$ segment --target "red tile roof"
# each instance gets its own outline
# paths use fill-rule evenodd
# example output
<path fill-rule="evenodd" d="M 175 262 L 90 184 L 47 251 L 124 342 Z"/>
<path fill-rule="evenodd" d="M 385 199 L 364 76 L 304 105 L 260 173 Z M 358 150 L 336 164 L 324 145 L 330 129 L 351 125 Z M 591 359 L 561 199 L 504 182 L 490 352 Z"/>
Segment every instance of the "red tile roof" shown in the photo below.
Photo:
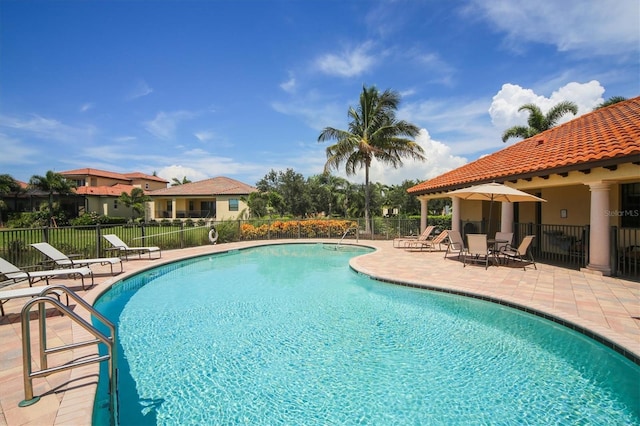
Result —
<path fill-rule="evenodd" d="M 515 179 L 559 173 L 593 167 L 640 161 L 640 96 L 583 115 L 571 121 L 519 142 L 453 170 L 409 188 L 408 192 L 414 195 L 431 194 L 491 181 L 502 182 Z"/>
<path fill-rule="evenodd" d="M 132 179 L 141 179 L 160 182 L 167 183 L 168 183 L 168 181 L 160 177 L 152 175 L 148 175 L 143 173 L 137 172 L 133 172 L 131 173 L 125 173 L 124 176 L 125 176 Z"/>
<path fill-rule="evenodd" d="M 189 183 L 151 191 L 147 194 L 151 196 L 184 196 L 203 195 L 207 196 L 218 195 L 245 195 L 257 191 L 256 188 L 233 179 L 225 177 L 216 177 L 210 179 Z"/>
<path fill-rule="evenodd" d="M 91 176 L 102 177 L 126 181 L 130 181 L 134 179 L 143 179 L 161 182 L 169 182 L 157 176 L 149 175 L 138 172 L 133 172 L 124 174 L 91 168 L 83 168 L 68 171 L 60 172 L 61 175 L 66 176 Z"/>
<path fill-rule="evenodd" d="M 75 192 L 80 195 L 107 196 L 113 196 L 118 197 L 124 192 L 131 195 L 131 191 L 136 187 L 132 185 L 118 184 L 111 186 L 82 186 L 75 189 Z M 149 191 L 144 191 L 146 195 Z"/>

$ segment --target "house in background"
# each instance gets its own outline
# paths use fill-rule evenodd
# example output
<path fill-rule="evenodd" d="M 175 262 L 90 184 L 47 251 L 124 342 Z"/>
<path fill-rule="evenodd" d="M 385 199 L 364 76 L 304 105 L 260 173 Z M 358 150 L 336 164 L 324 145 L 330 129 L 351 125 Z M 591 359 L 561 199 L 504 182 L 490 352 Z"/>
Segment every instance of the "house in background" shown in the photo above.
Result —
<path fill-rule="evenodd" d="M 148 205 L 147 220 L 176 219 L 199 219 L 218 220 L 239 219 L 248 213 L 248 206 L 243 199 L 253 192 L 257 192 L 256 188 L 233 179 L 225 177 L 217 177 L 200 181 L 172 186 L 167 188 L 154 190 L 148 193 L 152 200 Z"/>
<path fill-rule="evenodd" d="M 147 194 L 151 191 L 167 187 L 168 181 L 156 176 L 135 172 L 125 174 L 90 168 L 83 168 L 59 173 L 76 184 L 75 194 L 83 198 L 84 202 L 79 204 L 76 214 L 80 215 L 85 212 L 96 212 L 102 215 L 116 217 L 134 217 L 133 211 L 117 200 L 123 192 L 130 194 L 134 188 L 140 188 Z"/>
<path fill-rule="evenodd" d="M 463 233 L 486 233 L 488 229 L 515 232 L 514 243 L 519 243 L 526 234 L 536 235 L 533 248 L 537 258 L 561 263 L 574 262 L 579 266 L 607 275 L 618 274 L 640 277 L 640 96 L 583 115 L 571 121 L 524 140 L 408 189 L 409 193 L 418 197 L 421 202 L 421 228 L 427 227 L 427 200 L 446 197 L 450 191 L 482 183 L 495 182 L 502 183 L 546 199 L 546 203 L 503 203 L 493 206 L 493 215 L 497 222 L 488 227 L 490 202 L 468 201 L 453 197 L 452 228 Z"/>

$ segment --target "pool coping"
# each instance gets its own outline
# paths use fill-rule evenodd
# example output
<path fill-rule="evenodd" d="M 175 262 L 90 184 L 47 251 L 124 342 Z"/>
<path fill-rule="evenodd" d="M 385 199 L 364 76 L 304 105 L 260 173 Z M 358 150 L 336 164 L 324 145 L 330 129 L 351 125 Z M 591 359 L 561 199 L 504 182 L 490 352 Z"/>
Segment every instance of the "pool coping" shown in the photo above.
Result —
<path fill-rule="evenodd" d="M 377 241 L 361 240 L 342 243 L 373 248 L 373 252 L 353 257 L 349 263 L 350 268 L 373 279 L 383 282 L 476 298 L 511 307 L 543 317 L 573 329 L 617 351 L 636 364 L 640 364 L 640 328 L 638 319 L 633 323 L 628 333 L 626 328 L 621 332 L 614 327 L 616 318 L 608 323 L 601 324 L 586 317 L 545 304 L 546 300 L 524 300 L 512 294 L 496 293 L 494 283 L 498 282 L 503 288 L 519 279 L 527 284 L 531 281 L 539 281 L 544 286 L 558 276 L 562 280 L 569 276 L 581 285 L 586 282 L 596 286 L 602 284 L 629 287 L 633 309 L 638 305 L 638 310 L 628 314 L 633 318 L 640 316 L 640 284 L 542 264 L 538 264 L 538 270 L 528 270 L 520 273 L 513 270 L 475 267 L 464 268 L 455 258 L 443 259 L 442 252 L 418 252 L 392 248 L 392 241 Z M 91 424 L 93 405 L 97 384 L 98 365 L 89 365 L 71 370 L 65 383 L 47 389 L 48 382 L 34 387 L 34 393 L 43 392 L 43 401 L 30 407 L 14 409 L 16 402 L 1 398 L 0 426 L 7 424 L 39 425 L 44 424 Z M 336 244 L 337 240 L 323 239 L 319 240 L 269 240 L 231 243 L 176 250 L 163 251 L 163 259 L 141 260 L 128 260 L 124 273 L 113 277 L 100 274 L 96 279 L 96 284 L 81 295 L 91 305 L 116 283 L 131 276 L 175 261 L 267 245 L 286 244 Z M 87 332 L 77 324 L 72 324 L 73 341 L 87 338 Z M 89 355 L 92 348 L 74 349 L 73 358 Z M 628 307 L 622 306 L 621 316 L 627 319 Z M 85 319 L 91 320 L 89 313 L 77 312 Z M 485 284 L 474 289 L 470 282 Z M 443 267 L 450 271 L 442 278 Z M 436 283 L 425 281 L 441 279 Z M 22 382 L 21 371 L 18 376 Z"/>

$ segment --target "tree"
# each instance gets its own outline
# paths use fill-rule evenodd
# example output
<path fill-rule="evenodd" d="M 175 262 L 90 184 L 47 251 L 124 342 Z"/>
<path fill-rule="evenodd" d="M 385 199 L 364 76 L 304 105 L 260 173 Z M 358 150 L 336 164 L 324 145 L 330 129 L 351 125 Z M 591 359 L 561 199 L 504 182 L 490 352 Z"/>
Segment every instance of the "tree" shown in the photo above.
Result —
<path fill-rule="evenodd" d="M 269 203 L 269 207 L 273 208 L 281 215 L 290 214 L 301 217 L 307 213 L 311 207 L 311 202 L 304 176 L 289 168 L 285 172 L 270 170 L 264 178 L 257 182 L 256 186 L 259 191 L 268 195 Z"/>
<path fill-rule="evenodd" d="M 191 179 L 190 181 L 185 175 L 182 180 L 182 181 L 174 177 L 173 179 L 172 177 L 172 182 L 171 186 L 177 186 L 189 183 L 191 183 Z"/>
<path fill-rule="evenodd" d="M 370 196 L 369 173 L 372 161 L 375 159 L 396 168 L 402 165 L 402 160 L 407 158 L 419 160 L 424 160 L 422 147 L 411 139 L 418 135 L 419 131 L 418 127 L 403 120 L 397 120 L 395 113 L 400 102 L 400 97 L 398 93 L 387 89 L 381 95 L 375 86 L 369 88 L 363 86 L 358 109 L 350 107 L 348 113 L 350 120 L 347 130 L 341 130 L 330 127 L 326 127 L 318 137 L 319 143 L 335 139 L 336 143 L 326 148 L 327 161 L 325 165 L 325 171 L 340 168 L 341 164 L 345 163 L 347 175 L 354 175 L 358 169 L 365 168 L 365 202 L 364 211 L 366 232 L 370 232 L 371 228 L 370 219 Z"/>
<path fill-rule="evenodd" d="M 598 105 L 593 109 L 594 111 L 598 109 L 602 108 L 618 103 L 618 102 L 622 102 L 627 100 L 627 98 L 620 96 L 613 96 L 608 99 L 608 100 L 604 101 Z"/>
<path fill-rule="evenodd" d="M 5 195 L 19 192 L 21 188 L 18 182 L 10 175 L 6 174 L 2 174 L 0 177 L 0 197 L 4 197 Z M 0 198 L 0 228 L 3 224 L 2 211 L 7 209 L 7 205 L 4 200 Z"/>
<path fill-rule="evenodd" d="M 143 216 L 145 209 L 145 203 L 151 199 L 144 192 L 141 188 L 136 187 L 132 189 L 131 194 L 125 193 L 127 192 L 122 192 L 118 199 L 121 202 L 127 207 L 132 209 L 135 216 Z"/>
<path fill-rule="evenodd" d="M 522 126 L 514 126 L 506 130 L 502 136 L 502 141 L 505 142 L 510 138 L 515 137 L 520 137 L 524 139 L 534 136 L 555 126 L 560 118 L 571 111 L 575 116 L 578 111 L 578 107 L 574 102 L 564 101 L 555 105 L 548 111 L 546 115 L 542 113 L 541 109 L 535 104 L 526 104 L 521 106 L 518 111 L 529 110 L 528 127 Z"/>
<path fill-rule="evenodd" d="M 53 198 L 53 194 L 64 195 L 72 194 L 75 187 L 75 183 L 66 179 L 63 175 L 52 171 L 47 171 L 46 176 L 34 175 L 32 176 L 29 182 L 29 187 L 37 189 L 48 193 L 48 203 L 47 207 L 49 214 L 49 226 L 53 224 L 54 209 Z"/>

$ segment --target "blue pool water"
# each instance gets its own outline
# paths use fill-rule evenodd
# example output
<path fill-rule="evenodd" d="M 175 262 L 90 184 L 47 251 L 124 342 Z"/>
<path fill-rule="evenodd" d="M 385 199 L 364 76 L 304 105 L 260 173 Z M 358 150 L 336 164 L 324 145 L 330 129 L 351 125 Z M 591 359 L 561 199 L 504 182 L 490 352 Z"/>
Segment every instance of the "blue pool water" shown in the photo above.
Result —
<path fill-rule="evenodd" d="M 119 336 L 119 404 L 121 425 L 166 425 L 207 424 L 289 425 L 554 424 L 640 424 L 640 367 L 614 351 L 570 329 L 514 309 L 474 299 L 382 283 L 350 270 L 348 259 L 368 251 L 347 252 L 328 250 L 320 244 L 294 244 L 261 247 L 178 262 L 123 280 L 97 302 L 96 307 L 117 324 Z M 104 424 L 107 401 L 103 368 L 93 424 Z"/>

